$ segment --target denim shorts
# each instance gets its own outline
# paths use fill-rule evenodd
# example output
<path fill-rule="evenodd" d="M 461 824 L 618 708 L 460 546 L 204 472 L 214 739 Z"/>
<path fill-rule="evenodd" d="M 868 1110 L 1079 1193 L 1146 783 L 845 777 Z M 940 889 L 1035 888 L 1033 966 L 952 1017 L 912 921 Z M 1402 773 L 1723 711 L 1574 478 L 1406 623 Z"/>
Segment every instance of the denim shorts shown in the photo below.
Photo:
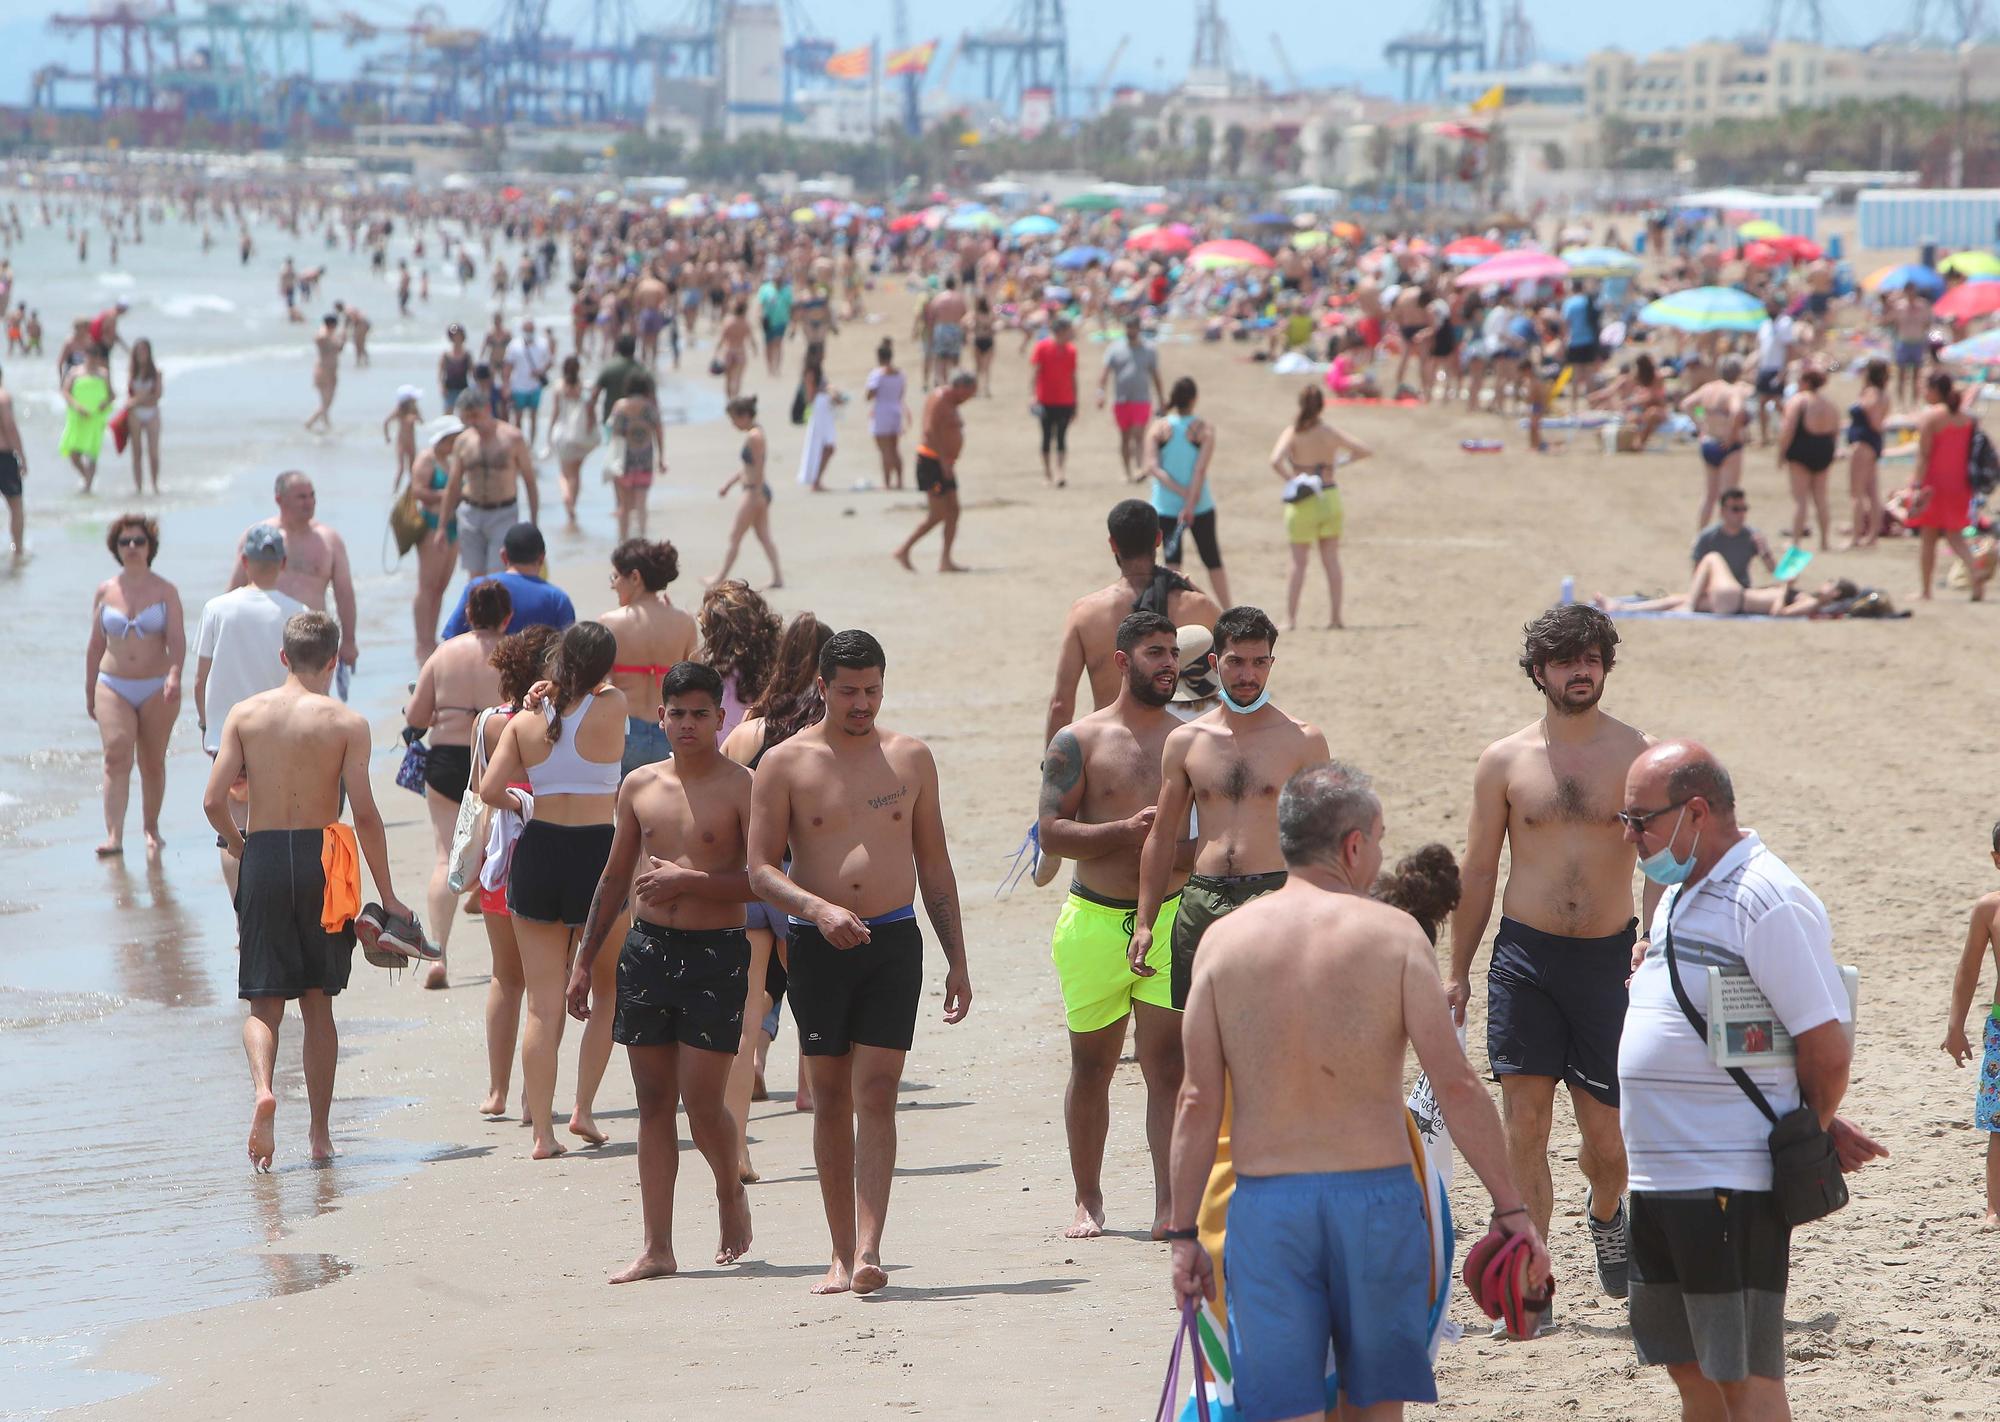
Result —
<path fill-rule="evenodd" d="M 667 759 L 671 754 L 666 734 L 656 721 L 628 716 L 624 748 L 621 763 L 621 780 L 638 768 Z"/>

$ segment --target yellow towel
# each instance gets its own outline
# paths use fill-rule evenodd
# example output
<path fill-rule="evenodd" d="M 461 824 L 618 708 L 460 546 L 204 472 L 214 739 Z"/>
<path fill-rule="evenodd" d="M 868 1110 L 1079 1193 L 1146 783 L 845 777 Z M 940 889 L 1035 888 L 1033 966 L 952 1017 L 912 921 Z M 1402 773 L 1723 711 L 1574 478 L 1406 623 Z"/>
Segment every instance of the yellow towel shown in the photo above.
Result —
<path fill-rule="evenodd" d="M 324 886 L 321 926 L 326 932 L 338 932 L 346 928 L 361 910 L 359 853 L 355 834 L 347 824 L 337 823 L 326 827 L 323 832 L 322 863 Z"/>

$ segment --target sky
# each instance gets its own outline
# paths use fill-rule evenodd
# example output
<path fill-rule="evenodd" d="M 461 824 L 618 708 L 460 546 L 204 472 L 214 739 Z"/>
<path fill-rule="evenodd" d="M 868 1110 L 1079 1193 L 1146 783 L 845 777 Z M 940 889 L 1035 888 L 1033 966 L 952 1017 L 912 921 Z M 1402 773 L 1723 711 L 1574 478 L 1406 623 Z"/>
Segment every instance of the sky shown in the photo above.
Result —
<path fill-rule="evenodd" d="M 1641 52 L 1715 36 L 1729 37 L 1763 21 L 1764 0 L 1683 0 L 1667 6 L 1607 6 L 1600 0 L 1525 0 L 1542 54 L 1563 59 L 1613 44 Z M 1069 0 L 1072 85 L 1094 86 L 1123 34 L 1132 34 L 1111 81 L 1167 88 L 1185 73 L 1193 46 L 1196 0 L 1155 0 L 1144 9 L 1153 26 L 1137 27 L 1132 10 L 1105 0 Z M 1303 83 L 1358 82 L 1385 93 L 1395 92 L 1392 77 L 1381 58 L 1382 46 L 1397 33 L 1428 27 L 1429 0 L 1390 6 L 1316 7 L 1315 23 L 1287 35 L 1285 53 Z M 0 0 L 0 103 L 25 103 L 34 69 L 52 61 L 87 70 L 91 53 L 88 39 L 65 40 L 48 32 L 49 13 L 89 11 L 94 0 Z M 1224 0 L 1237 66 L 1283 84 L 1271 36 L 1302 13 L 1297 0 Z M 906 0 L 912 40 L 952 39 L 967 29 L 1008 28 L 1023 0 Z M 817 31 L 845 45 L 893 39 L 893 0 L 785 0 L 788 9 L 803 11 Z M 1908 0 L 1870 5 L 1861 0 L 1820 0 L 1830 42 L 1861 44 L 1902 23 Z M 416 9 L 397 0 L 313 0 L 326 14 L 350 8 L 380 22 Z M 641 26 L 672 23 L 687 7 L 687 0 L 629 0 Z M 590 0 L 550 0 L 549 13 L 555 26 L 583 32 Z M 460 24 L 500 14 L 502 0 L 451 0 L 448 10 Z M 350 63 L 337 36 L 327 35 L 317 48 L 323 74 L 338 75 Z M 953 88 L 967 91 L 969 74 L 957 77 Z M 183 10 L 197 10 L 201 0 L 182 0 Z M 1490 13 L 1502 0 L 1486 0 Z"/>

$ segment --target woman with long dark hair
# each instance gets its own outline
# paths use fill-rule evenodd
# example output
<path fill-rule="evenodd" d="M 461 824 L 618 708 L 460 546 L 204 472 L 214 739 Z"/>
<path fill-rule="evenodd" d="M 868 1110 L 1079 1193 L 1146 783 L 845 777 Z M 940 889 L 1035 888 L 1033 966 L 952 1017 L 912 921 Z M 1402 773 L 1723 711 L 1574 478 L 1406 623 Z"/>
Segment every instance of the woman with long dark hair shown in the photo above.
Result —
<path fill-rule="evenodd" d="M 142 337 L 131 348 L 128 373 L 127 439 L 131 456 L 136 493 L 144 491 L 143 474 L 150 473 L 152 492 L 158 494 L 160 466 L 160 402 L 163 392 L 163 379 L 156 364 L 150 340 Z"/>
<path fill-rule="evenodd" d="M 1808 533 L 1808 503 L 1819 519 L 1819 547 L 1822 552 L 1830 547 L 1830 505 L 1826 476 L 1836 454 L 1841 412 L 1823 393 L 1827 377 L 1818 367 L 1808 364 L 1799 374 L 1797 391 L 1785 404 L 1778 438 L 1779 462 L 1788 474 L 1794 503 L 1791 537 L 1794 543 L 1803 543 Z"/>
<path fill-rule="evenodd" d="M 1370 457 L 1371 449 L 1323 422 L 1324 396 L 1316 385 L 1308 384 L 1299 391 L 1297 416 L 1282 432 L 1270 458 L 1273 470 L 1284 483 L 1284 524 L 1293 559 L 1287 593 L 1287 631 L 1296 627 L 1297 613 L 1310 556 L 1316 547 L 1325 573 L 1329 597 L 1329 628 L 1342 628 L 1343 575 L 1339 555 L 1339 540 L 1344 530 L 1344 506 L 1335 477 L 1336 467 Z"/>
<path fill-rule="evenodd" d="M 746 710 L 765 692 L 784 625 L 762 597 L 742 581 L 733 579 L 715 584 L 706 592 L 696 617 L 703 641 L 698 658 L 715 669 L 724 681 L 723 733 L 726 737 L 742 720 Z"/>
<path fill-rule="evenodd" d="M 1910 485 L 1911 509 L 1904 522 L 1920 534 L 1920 599 L 1931 601 L 1938 541 L 1942 538 L 1965 565 L 1972 601 L 1983 600 L 1985 583 L 1992 569 L 1981 569 L 1963 535 L 1971 507 L 1970 460 L 1972 437 L 1979 423 L 1962 411 L 1962 397 L 1949 374 L 1939 370 L 1928 377 L 1924 388 L 1928 407 L 1920 420 L 1917 472 Z"/>
<path fill-rule="evenodd" d="M 1889 386 L 1890 370 L 1888 362 L 1876 356 L 1868 361 L 1864 369 L 1862 388 L 1855 403 L 1849 407 L 1847 437 L 1850 448 L 1849 466 L 1851 506 L 1850 548 L 1872 546 L 1880 532 L 1881 500 L 1879 489 L 1879 461 L 1884 449 L 1884 428 L 1890 412 Z"/>

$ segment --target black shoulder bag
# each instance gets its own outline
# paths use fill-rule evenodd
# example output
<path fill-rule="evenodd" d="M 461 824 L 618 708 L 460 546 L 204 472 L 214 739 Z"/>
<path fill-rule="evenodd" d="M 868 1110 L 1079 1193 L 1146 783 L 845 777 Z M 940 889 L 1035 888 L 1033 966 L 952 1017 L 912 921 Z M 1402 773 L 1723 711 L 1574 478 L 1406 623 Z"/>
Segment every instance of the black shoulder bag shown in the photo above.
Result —
<path fill-rule="evenodd" d="M 1725 1068 L 1743 1093 L 1774 1126 L 1768 1141 L 1773 1167 L 1773 1189 L 1779 1213 L 1789 1227 L 1797 1227 L 1825 1217 L 1847 1205 L 1849 1197 L 1832 1137 L 1820 1122 L 1816 1110 L 1804 1104 L 1780 1118 L 1754 1080 L 1742 1068 Z M 1708 1021 L 1693 1005 L 1680 979 L 1673 942 L 1671 904 L 1667 917 L 1664 951 L 1675 998 L 1707 1049 Z"/>

